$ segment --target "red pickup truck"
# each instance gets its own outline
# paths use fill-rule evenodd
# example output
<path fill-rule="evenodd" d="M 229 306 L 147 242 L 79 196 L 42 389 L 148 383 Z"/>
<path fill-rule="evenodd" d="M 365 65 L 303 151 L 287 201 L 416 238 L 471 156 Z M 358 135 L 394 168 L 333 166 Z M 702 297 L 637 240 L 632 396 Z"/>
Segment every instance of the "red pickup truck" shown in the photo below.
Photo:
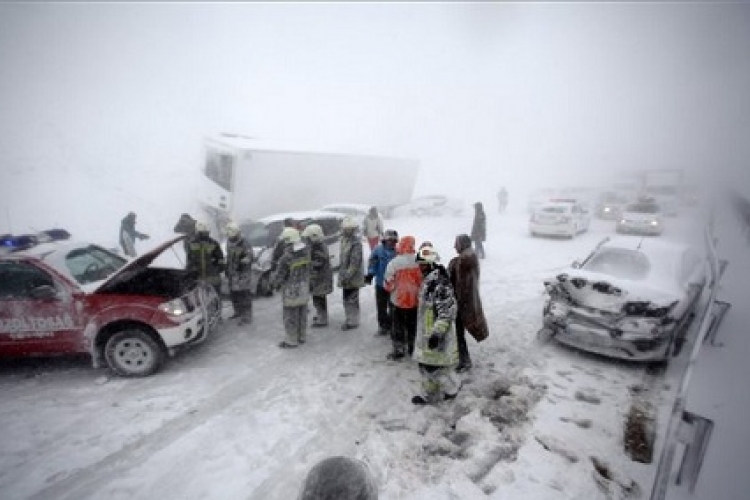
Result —
<path fill-rule="evenodd" d="M 146 376 L 158 371 L 166 356 L 174 353 L 176 348 L 203 341 L 219 321 L 220 308 L 216 306 L 218 298 L 213 290 L 202 285 L 182 269 L 151 266 L 155 259 L 167 249 L 185 237 L 178 237 L 131 261 L 98 245 L 79 241 L 55 241 L 33 244 L 29 248 L 0 255 L 0 356 L 39 356 L 78 353 L 90 353 L 95 368 L 105 362 L 114 373 L 123 376 Z"/>

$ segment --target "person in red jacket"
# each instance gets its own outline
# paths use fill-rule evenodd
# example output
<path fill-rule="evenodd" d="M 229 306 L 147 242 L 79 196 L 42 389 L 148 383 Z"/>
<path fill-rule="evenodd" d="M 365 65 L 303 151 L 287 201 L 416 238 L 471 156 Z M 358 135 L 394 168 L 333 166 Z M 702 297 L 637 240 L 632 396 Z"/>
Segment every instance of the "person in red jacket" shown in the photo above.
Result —
<path fill-rule="evenodd" d="M 387 357 L 392 360 L 403 359 L 408 351 L 409 356 L 413 355 L 417 324 L 417 311 L 419 291 L 423 278 L 419 265 L 415 260 L 415 238 L 411 236 L 403 236 L 399 241 L 396 249 L 397 255 L 387 265 L 384 278 L 384 287 L 390 294 L 390 299 L 393 306 L 392 316 L 393 326 L 391 335 L 393 350 Z"/>

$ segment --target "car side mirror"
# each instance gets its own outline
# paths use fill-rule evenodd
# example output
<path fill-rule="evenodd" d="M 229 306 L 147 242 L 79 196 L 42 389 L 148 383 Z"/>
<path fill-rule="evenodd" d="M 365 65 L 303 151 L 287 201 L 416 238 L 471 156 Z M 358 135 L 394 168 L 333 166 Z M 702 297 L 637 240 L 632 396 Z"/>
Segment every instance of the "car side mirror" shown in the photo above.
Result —
<path fill-rule="evenodd" d="M 47 285 L 43 285 L 35 287 L 31 290 L 30 295 L 32 298 L 40 300 L 51 300 L 57 298 L 57 290 L 53 286 Z"/>
<path fill-rule="evenodd" d="M 572 268 L 575 269 L 580 269 L 582 264 L 581 263 L 580 261 L 576 260 L 571 265 Z"/>

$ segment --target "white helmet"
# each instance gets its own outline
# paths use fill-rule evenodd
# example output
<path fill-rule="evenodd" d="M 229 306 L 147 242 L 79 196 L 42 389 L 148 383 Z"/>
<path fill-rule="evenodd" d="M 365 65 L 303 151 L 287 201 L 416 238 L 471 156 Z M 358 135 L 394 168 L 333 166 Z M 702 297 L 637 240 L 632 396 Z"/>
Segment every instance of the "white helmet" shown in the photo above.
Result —
<path fill-rule="evenodd" d="M 321 227 L 317 224 L 309 224 L 303 231 L 301 235 L 303 237 L 308 238 L 313 241 L 319 241 L 323 239 L 324 235 Z"/>
<path fill-rule="evenodd" d="M 349 215 L 348 215 L 343 218 L 343 219 L 341 223 L 341 228 L 344 229 L 357 229 L 359 226 L 358 221 L 353 217 Z"/>
<path fill-rule="evenodd" d="M 300 233 L 297 229 L 290 227 L 285 227 L 279 237 L 279 239 L 287 243 L 291 243 L 292 244 L 297 243 L 301 241 Z"/>
<path fill-rule="evenodd" d="M 440 259 L 438 254 L 432 246 L 428 245 L 424 245 L 419 250 L 415 259 L 417 263 L 432 264 L 439 263 Z"/>
<path fill-rule="evenodd" d="M 204 221 L 197 221 L 195 224 L 195 231 L 198 233 L 209 233 L 209 229 L 208 224 Z"/>
<path fill-rule="evenodd" d="M 226 226 L 225 230 L 228 237 L 230 238 L 234 238 L 240 235 L 241 232 L 239 226 L 234 222 L 229 222 Z"/>

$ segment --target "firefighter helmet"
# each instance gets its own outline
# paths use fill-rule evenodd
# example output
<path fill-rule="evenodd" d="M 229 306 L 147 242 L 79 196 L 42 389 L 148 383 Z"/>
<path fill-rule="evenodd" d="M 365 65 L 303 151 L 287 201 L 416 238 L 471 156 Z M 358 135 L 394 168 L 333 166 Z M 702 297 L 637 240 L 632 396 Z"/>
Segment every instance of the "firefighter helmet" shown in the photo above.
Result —
<path fill-rule="evenodd" d="M 303 231 L 301 235 L 303 237 L 308 238 L 313 241 L 321 241 L 324 237 L 322 229 L 319 224 L 309 224 Z"/>
<path fill-rule="evenodd" d="M 279 239 L 287 243 L 293 244 L 301 241 L 300 232 L 296 229 L 291 227 L 287 227 L 283 229 Z"/>

